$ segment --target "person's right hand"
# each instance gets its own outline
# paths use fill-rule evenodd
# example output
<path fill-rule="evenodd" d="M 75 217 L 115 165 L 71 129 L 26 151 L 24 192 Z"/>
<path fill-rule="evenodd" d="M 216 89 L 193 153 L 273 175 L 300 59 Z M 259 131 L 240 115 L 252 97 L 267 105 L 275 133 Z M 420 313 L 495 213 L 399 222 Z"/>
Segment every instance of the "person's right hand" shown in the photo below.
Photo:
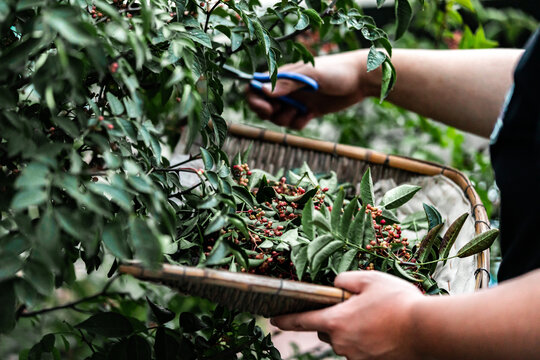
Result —
<path fill-rule="evenodd" d="M 286 65 L 279 68 L 279 72 L 297 72 L 308 76 L 319 82 L 319 90 L 315 92 L 298 90 L 305 85 L 292 80 L 282 79 L 277 81 L 275 89 L 271 91 L 271 85 L 267 84 L 263 87 L 264 95 L 253 89 L 248 89 L 247 100 L 249 105 L 257 114 L 260 118 L 270 120 L 279 125 L 299 129 L 303 128 L 312 118 L 344 109 L 360 101 L 367 96 L 375 95 L 378 90 L 367 78 L 369 74 L 377 77 L 377 69 L 371 73 L 366 72 L 367 51 L 363 50 L 351 52 L 319 57 L 315 58 L 315 65 L 299 63 Z M 285 95 L 289 96 L 300 101 L 307 106 L 308 112 L 304 114 L 292 107 L 272 98 Z"/>

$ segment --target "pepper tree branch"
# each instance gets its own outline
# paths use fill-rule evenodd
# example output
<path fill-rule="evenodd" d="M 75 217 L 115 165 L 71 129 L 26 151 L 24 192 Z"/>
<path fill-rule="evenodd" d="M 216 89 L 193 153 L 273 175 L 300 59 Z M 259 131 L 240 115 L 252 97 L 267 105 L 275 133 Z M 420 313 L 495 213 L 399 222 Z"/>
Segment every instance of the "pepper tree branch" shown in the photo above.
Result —
<path fill-rule="evenodd" d="M 83 298 L 76 301 L 57 306 L 30 312 L 22 313 L 18 314 L 19 317 L 32 317 L 57 310 L 69 308 L 77 311 L 81 311 L 77 307 L 77 305 L 90 301 L 103 296 L 110 296 L 116 294 L 124 294 L 126 293 L 114 292 L 107 292 L 112 284 L 120 275 L 116 275 L 108 281 L 101 291 L 95 294 L 88 297 Z"/>
<path fill-rule="evenodd" d="M 222 1 L 217 1 L 213 6 L 207 13 L 204 29 L 204 32 L 207 32 L 209 24 L 209 20 L 213 11 L 214 11 L 221 2 Z"/>

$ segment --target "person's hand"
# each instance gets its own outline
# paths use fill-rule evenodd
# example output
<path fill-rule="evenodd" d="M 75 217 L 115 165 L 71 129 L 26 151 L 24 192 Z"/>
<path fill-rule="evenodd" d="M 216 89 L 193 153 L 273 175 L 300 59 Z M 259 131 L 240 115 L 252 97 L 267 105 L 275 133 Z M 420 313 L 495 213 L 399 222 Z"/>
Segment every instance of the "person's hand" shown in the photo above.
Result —
<path fill-rule="evenodd" d="M 342 303 L 325 309 L 275 317 L 270 321 L 276 326 L 283 330 L 306 331 L 318 331 L 320 339 L 331 344 L 336 354 L 346 356 L 349 360 L 372 359 L 415 359 L 420 357 L 415 353 L 413 344 L 417 340 L 409 329 L 413 328 L 411 313 L 414 307 L 426 299 L 418 289 L 413 285 L 396 277 L 376 271 L 355 271 L 339 274 L 335 280 L 334 285 L 354 293 L 350 299 Z"/>
<path fill-rule="evenodd" d="M 264 97 L 259 91 L 248 89 L 247 100 L 249 105 L 257 114 L 260 118 L 270 120 L 279 125 L 299 129 L 303 128 L 312 118 L 329 113 L 338 111 L 357 103 L 367 96 L 374 95 L 368 76 L 376 77 L 377 70 L 367 74 L 366 69 L 367 51 L 362 50 L 351 52 L 319 57 L 315 58 L 315 68 L 310 64 L 297 63 L 283 66 L 279 68 L 279 72 L 297 72 L 311 77 L 319 83 L 319 88 L 318 92 L 301 91 L 303 83 L 285 79 L 279 79 L 273 92 L 270 84 L 264 85 Z M 307 106 L 308 110 L 306 114 L 299 113 L 296 109 L 277 100 L 271 99 L 286 95 L 296 99 Z"/>

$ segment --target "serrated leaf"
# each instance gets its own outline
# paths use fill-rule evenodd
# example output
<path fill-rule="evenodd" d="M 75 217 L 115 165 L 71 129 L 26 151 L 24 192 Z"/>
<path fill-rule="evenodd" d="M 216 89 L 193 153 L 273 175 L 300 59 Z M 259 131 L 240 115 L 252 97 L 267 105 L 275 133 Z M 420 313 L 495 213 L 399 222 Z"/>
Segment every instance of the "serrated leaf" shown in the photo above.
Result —
<path fill-rule="evenodd" d="M 421 188 L 421 187 L 413 185 L 405 184 L 392 189 L 387 192 L 383 197 L 382 201 L 382 205 L 387 209 L 393 209 L 398 207 L 404 204 L 412 198 Z"/>
<path fill-rule="evenodd" d="M 360 187 L 360 195 L 363 206 L 364 205 L 370 204 L 371 205 L 375 205 L 373 186 L 373 183 L 370 169 L 368 168 L 366 172 L 364 174 L 361 180 Z"/>
<path fill-rule="evenodd" d="M 455 242 L 458 236 L 460 231 L 464 224 L 469 214 L 465 213 L 457 218 L 449 227 L 442 239 L 441 244 L 439 248 L 439 254 L 440 258 L 446 259 L 449 255 L 451 248 Z M 443 265 L 447 262 L 445 259 Z"/>
<path fill-rule="evenodd" d="M 339 231 L 339 227 L 343 202 L 345 196 L 345 192 L 343 188 L 344 187 L 341 187 L 338 193 L 332 206 L 331 217 L 331 227 L 333 232 L 337 234 Z"/>
<path fill-rule="evenodd" d="M 333 235 L 329 234 L 325 234 L 316 238 L 311 242 L 308 245 L 307 255 L 308 257 L 309 262 L 312 263 L 317 253 L 328 244 L 334 240 L 334 239 Z"/>
<path fill-rule="evenodd" d="M 359 250 L 355 249 L 350 249 L 342 256 L 339 264 L 337 268 L 337 272 L 339 273 L 347 271 L 350 269 L 356 258 Z"/>
<path fill-rule="evenodd" d="M 121 337 L 130 335 L 134 330 L 130 321 L 124 316 L 118 313 L 112 312 L 101 312 L 94 315 L 74 327 L 85 330 L 89 332 L 107 337 Z"/>
<path fill-rule="evenodd" d="M 364 248 L 371 242 L 369 241 L 375 240 L 376 236 L 375 231 L 373 224 L 373 222 L 370 214 L 364 214 L 365 218 L 364 219 L 364 224 L 363 237 L 361 246 Z"/>
<path fill-rule="evenodd" d="M 386 55 L 383 53 L 379 51 L 373 46 L 372 46 L 368 54 L 367 63 L 367 71 L 369 72 L 374 70 L 378 68 L 386 59 Z"/>
<path fill-rule="evenodd" d="M 491 229 L 487 231 L 476 236 L 469 242 L 462 247 L 458 252 L 457 256 L 461 258 L 467 257 L 481 252 L 491 247 L 491 246 L 498 236 L 500 231 L 497 229 Z"/>
<path fill-rule="evenodd" d="M 442 223 L 429 230 L 428 232 L 420 244 L 417 251 L 415 255 L 419 262 L 424 262 L 428 255 L 429 255 L 433 245 L 437 238 L 437 236 L 441 230 L 444 224 Z"/>
<path fill-rule="evenodd" d="M 408 0 L 396 0 L 395 7 L 396 27 L 396 31 L 395 40 L 399 39 L 407 30 L 409 26 L 412 16 L 412 9 L 410 4 Z"/>
<path fill-rule="evenodd" d="M 314 209 L 313 202 L 312 198 L 310 198 L 305 205 L 302 214 L 301 222 L 303 231 L 310 240 L 313 240 L 314 238 L 313 215 Z"/>
<path fill-rule="evenodd" d="M 328 243 L 315 254 L 310 265 L 312 277 L 313 279 L 319 271 L 322 264 L 327 261 L 330 256 L 343 247 L 343 242 L 339 240 L 335 240 Z M 309 252 L 309 245 L 308 250 Z M 309 260 L 309 254 L 308 257 Z"/>

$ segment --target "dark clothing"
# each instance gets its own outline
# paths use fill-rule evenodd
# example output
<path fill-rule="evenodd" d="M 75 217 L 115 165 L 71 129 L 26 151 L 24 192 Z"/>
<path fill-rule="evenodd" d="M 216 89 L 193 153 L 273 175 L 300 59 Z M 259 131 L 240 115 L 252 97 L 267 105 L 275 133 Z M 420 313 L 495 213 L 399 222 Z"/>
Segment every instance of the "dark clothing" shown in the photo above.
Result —
<path fill-rule="evenodd" d="M 530 40 L 522 57 L 515 71 L 513 93 L 510 91 L 507 104 L 492 134 L 491 155 L 496 181 L 501 193 L 501 239 L 502 261 L 498 276 L 500 282 L 540 267 L 540 28 Z"/>

